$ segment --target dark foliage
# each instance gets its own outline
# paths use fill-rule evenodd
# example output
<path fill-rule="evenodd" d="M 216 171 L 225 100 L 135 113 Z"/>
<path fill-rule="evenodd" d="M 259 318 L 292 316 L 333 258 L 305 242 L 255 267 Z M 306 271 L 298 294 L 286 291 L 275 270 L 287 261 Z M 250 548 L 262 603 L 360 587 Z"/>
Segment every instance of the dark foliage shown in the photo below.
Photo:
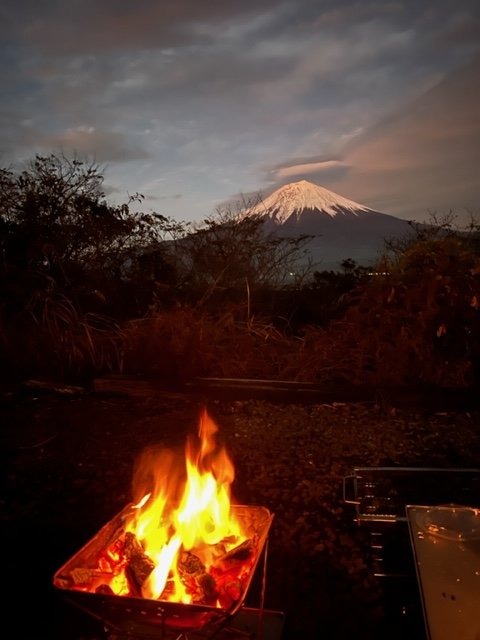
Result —
<path fill-rule="evenodd" d="M 102 189 L 103 177 L 98 166 L 54 155 L 36 157 L 26 169 L 19 173 L 4 169 L 0 170 L 0 237 L 2 257 L 1 276 L 3 312 L 9 314 L 27 309 L 35 310 L 46 298 L 59 294 L 67 296 L 79 311 L 98 311 L 118 305 L 117 286 L 134 280 L 140 269 L 152 279 L 169 281 L 171 271 L 159 249 L 150 252 L 151 273 L 146 272 L 135 258 L 141 248 L 156 246 L 174 226 L 166 217 L 156 214 L 134 213 L 131 209 L 132 202 L 142 200 L 140 195 L 132 196 L 128 203 L 116 206 L 107 204 Z"/>
<path fill-rule="evenodd" d="M 150 374 L 184 380 L 195 375 L 277 379 L 356 384 L 473 387 L 480 381 L 480 270 L 478 226 L 473 221 L 469 232 L 454 230 L 452 220 L 414 227 L 415 235 L 386 244 L 385 258 L 371 271 L 346 258 L 339 271 L 313 272 L 307 258 L 308 237 L 283 238 L 267 231 L 260 217 L 242 215 L 241 210 L 221 209 L 197 227 L 174 221 L 160 214 L 135 211 L 144 198 L 137 194 L 121 205 L 109 205 L 102 190 L 103 176 L 98 166 L 59 156 L 38 156 L 21 172 L 0 168 L 0 375 L 7 379 L 40 376 L 87 380 L 105 373 Z"/>
<path fill-rule="evenodd" d="M 179 225 L 160 215 L 132 212 L 132 204 L 141 200 L 141 196 L 135 195 L 125 204 L 113 206 L 106 203 L 102 189 L 103 177 L 98 166 L 54 155 L 38 156 L 21 172 L 0 169 L 0 330 L 2 361 L 10 374 L 20 373 L 31 360 L 31 374 L 44 358 L 58 373 L 65 374 L 70 368 L 66 361 L 77 361 L 80 369 L 88 362 L 95 369 L 103 358 L 96 357 L 99 324 L 103 340 L 105 330 L 112 330 L 112 318 L 134 317 L 145 312 L 158 297 L 160 288 L 168 287 L 173 277 L 173 270 L 162 247 L 162 241 L 167 234 L 180 232 Z"/>
<path fill-rule="evenodd" d="M 246 302 L 246 312 L 253 312 L 252 301 L 261 302 L 263 295 L 270 291 L 290 290 L 297 289 L 309 274 L 309 267 L 305 265 L 307 237 L 284 238 L 266 230 L 263 220 L 258 216 L 242 216 L 240 212 L 227 208 L 219 210 L 190 233 L 176 246 L 176 256 L 182 275 L 181 286 L 183 301 L 213 308 L 222 307 L 226 304 Z"/>

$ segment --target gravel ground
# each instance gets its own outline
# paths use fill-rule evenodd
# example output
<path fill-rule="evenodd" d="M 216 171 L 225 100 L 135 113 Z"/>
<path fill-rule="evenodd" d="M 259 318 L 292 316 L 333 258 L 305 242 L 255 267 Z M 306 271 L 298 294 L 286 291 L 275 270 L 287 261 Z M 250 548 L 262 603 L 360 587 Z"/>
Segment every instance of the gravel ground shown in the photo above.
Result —
<path fill-rule="evenodd" d="M 16 392 L 4 393 L 0 404 L 2 472 L 1 519 L 4 585 L 8 590 L 5 624 L 10 623 L 14 631 L 10 637 L 57 640 L 99 640 L 106 637 L 100 623 L 72 607 L 51 586 L 54 572 L 131 500 L 130 487 L 135 459 L 151 443 L 182 448 L 187 434 L 196 430 L 200 410 L 204 405 L 217 423 L 237 471 L 232 493 L 238 503 L 266 506 L 275 516 L 270 530 L 265 585 L 265 608 L 284 613 L 283 640 L 312 639 L 425 639 L 416 581 L 375 578 L 366 529 L 355 524 L 353 507 L 343 504 L 342 481 L 357 466 L 466 467 L 480 467 L 480 412 L 456 410 L 437 414 L 410 408 L 383 407 L 371 402 L 307 404 L 258 400 L 226 400 L 168 393 L 145 397 L 132 397 L 91 394 L 72 396 L 30 392 L 23 395 Z M 260 574 L 253 582 L 245 604 L 257 608 L 262 587 Z M 409 557 L 404 558 L 406 574 L 411 571 Z"/>

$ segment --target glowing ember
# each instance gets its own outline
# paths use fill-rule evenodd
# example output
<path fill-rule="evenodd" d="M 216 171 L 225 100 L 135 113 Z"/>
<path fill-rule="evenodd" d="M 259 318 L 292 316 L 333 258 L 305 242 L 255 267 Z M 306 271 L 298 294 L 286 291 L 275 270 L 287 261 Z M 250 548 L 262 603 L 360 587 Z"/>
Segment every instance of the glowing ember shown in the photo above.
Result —
<path fill-rule="evenodd" d="M 179 465 L 172 453 L 163 451 L 160 456 L 147 450 L 140 461 L 135 476 L 136 485 L 143 491 L 136 504 L 129 508 L 122 516 L 123 526 L 95 558 L 95 566 L 73 568 L 67 577 L 68 587 L 76 590 L 124 596 L 133 596 L 187 604 L 198 603 L 227 608 L 240 599 L 258 555 L 257 536 L 236 517 L 231 505 L 230 487 L 234 479 L 234 467 L 225 449 L 216 443 L 217 426 L 204 410 L 201 415 L 197 437 L 190 437 L 187 441 L 183 463 Z"/>

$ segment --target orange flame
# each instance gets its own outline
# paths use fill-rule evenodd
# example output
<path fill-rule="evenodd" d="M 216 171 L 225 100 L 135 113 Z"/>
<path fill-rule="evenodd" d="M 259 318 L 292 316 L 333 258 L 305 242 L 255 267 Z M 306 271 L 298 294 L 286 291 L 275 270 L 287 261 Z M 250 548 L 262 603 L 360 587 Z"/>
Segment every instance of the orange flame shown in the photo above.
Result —
<path fill-rule="evenodd" d="M 217 554 L 222 555 L 245 540 L 240 524 L 232 517 L 230 488 L 235 476 L 234 466 L 225 449 L 218 446 L 215 438 L 218 428 L 204 409 L 199 420 L 198 438 L 189 438 L 186 445 L 184 465 L 179 466 L 172 453 L 163 451 L 160 456 L 147 452 L 141 461 L 140 474 L 147 490 L 140 501 L 133 507 L 125 527 L 126 531 L 133 533 L 154 566 L 149 576 L 142 586 L 142 595 L 149 598 L 170 600 L 186 603 L 191 602 L 191 597 L 180 578 L 178 564 L 180 554 L 192 551 L 207 571 L 214 561 Z M 116 595 L 124 595 L 128 585 L 122 577 L 118 575 L 109 584 Z"/>

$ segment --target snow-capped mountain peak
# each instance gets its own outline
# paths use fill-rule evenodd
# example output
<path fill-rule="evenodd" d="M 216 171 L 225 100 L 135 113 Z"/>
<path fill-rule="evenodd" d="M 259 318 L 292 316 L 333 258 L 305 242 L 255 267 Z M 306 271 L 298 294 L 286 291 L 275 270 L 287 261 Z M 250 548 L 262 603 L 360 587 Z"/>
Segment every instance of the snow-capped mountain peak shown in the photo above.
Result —
<path fill-rule="evenodd" d="M 347 258 L 352 259 L 360 264 L 367 265 L 373 264 L 384 250 L 386 240 L 405 237 L 410 229 L 407 221 L 372 209 L 305 180 L 285 185 L 254 205 L 244 210 L 240 217 L 254 216 L 259 218 L 263 224 L 262 228 L 266 233 L 286 238 L 304 237 L 309 238 L 307 248 L 311 259 L 318 264 L 329 265 L 337 265 Z"/>
<path fill-rule="evenodd" d="M 292 217 L 306 210 L 311 211 L 316 211 L 327 214 L 332 217 L 342 213 L 350 213 L 356 215 L 362 212 L 367 212 L 371 209 L 337 194 L 325 188 L 304 180 L 284 185 L 254 206 L 248 209 L 248 214 L 269 216 L 278 224 L 282 224 Z"/>

